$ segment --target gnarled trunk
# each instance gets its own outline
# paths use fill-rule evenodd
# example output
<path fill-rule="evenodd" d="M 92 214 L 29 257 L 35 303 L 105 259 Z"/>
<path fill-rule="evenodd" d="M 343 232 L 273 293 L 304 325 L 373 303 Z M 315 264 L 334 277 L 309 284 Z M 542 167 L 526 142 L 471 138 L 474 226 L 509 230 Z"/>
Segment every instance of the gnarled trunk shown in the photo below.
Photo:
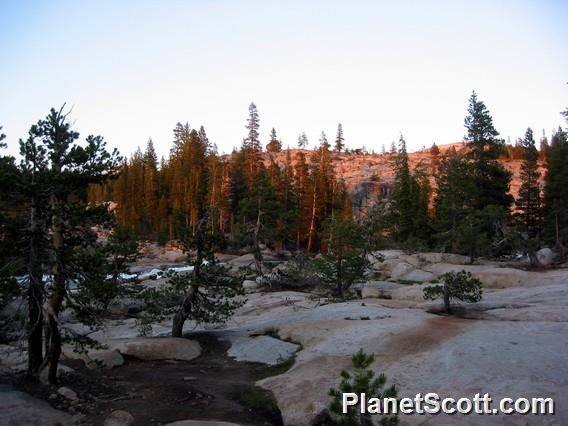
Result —
<path fill-rule="evenodd" d="M 197 295 L 197 290 L 196 286 L 191 286 L 189 290 L 184 299 L 180 308 L 176 313 L 173 318 L 172 325 L 172 337 L 183 337 L 183 327 L 185 322 L 189 316 L 194 302 Z"/>
<path fill-rule="evenodd" d="M 39 258 L 39 245 L 37 209 L 35 197 L 32 197 L 32 206 L 30 210 L 30 241 L 28 255 L 28 269 L 29 285 L 27 293 L 28 299 L 28 319 L 27 330 L 28 352 L 28 368 L 27 373 L 30 378 L 37 381 L 43 360 L 42 342 L 43 308 L 43 275 Z"/>
<path fill-rule="evenodd" d="M 52 384 L 57 384 L 57 373 L 58 365 L 61 353 L 61 335 L 58 327 L 59 323 L 58 318 L 66 293 L 64 267 L 62 258 L 64 241 L 62 220 L 59 210 L 58 201 L 56 196 L 52 196 L 51 202 L 51 206 L 53 210 L 52 223 L 53 228 L 52 233 L 52 245 L 55 255 L 55 263 L 53 267 L 53 292 L 48 301 L 46 312 L 46 358 L 44 363 L 47 363 L 48 371 L 48 382 Z"/>

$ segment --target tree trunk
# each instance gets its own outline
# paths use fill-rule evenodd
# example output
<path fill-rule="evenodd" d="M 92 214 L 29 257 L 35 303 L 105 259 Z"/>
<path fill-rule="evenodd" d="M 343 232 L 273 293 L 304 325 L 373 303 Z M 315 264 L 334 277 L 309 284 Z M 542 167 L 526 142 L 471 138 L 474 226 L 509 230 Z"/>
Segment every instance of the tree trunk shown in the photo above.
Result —
<path fill-rule="evenodd" d="M 183 301 L 181 306 L 174 316 L 172 323 L 172 337 L 183 337 L 183 327 L 185 322 L 189 316 L 193 304 L 195 300 L 197 287 L 192 285 L 189 290 Z"/>
<path fill-rule="evenodd" d="M 254 232 L 254 257 L 255 265 L 258 276 L 263 276 L 262 267 L 262 255 L 259 244 L 259 235 L 261 227 L 261 217 L 263 213 L 260 207 L 260 200 L 259 203 L 259 207 L 257 216 L 257 220 Z"/>
<path fill-rule="evenodd" d="M 30 232 L 29 259 L 28 269 L 29 285 L 27 294 L 28 300 L 28 319 L 27 330 L 28 352 L 28 368 L 27 373 L 30 378 L 34 380 L 38 380 L 41 367 L 43 362 L 42 339 L 43 311 L 43 276 L 39 259 L 38 246 L 38 227 L 37 210 L 35 197 L 32 197 L 32 206 L 30 212 Z"/>
<path fill-rule="evenodd" d="M 310 227 L 308 235 L 308 240 L 307 251 L 311 253 L 313 246 L 313 239 L 315 232 L 316 207 L 316 198 L 317 194 L 315 185 L 314 184 L 314 189 L 312 205 L 312 212 L 311 216 Z"/>
<path fill-rule="evenodd" d="M 450 305 L 450 298 L 447 292 L 445 292 L 444 295 L 444 309 L 447 314 L 451 314 L 452 313 Z"/>
<path fill-rule="evenodd" d="M 540 267 L 541 265 L 536 254 L 535 250 L 531 248 L 532 249 L 528 249 L 527 252 L 530 262 L 530 266 L 533 267 Z"/>
<path fill-rule="evenodd" d="M 53 292 L 48 301 L 46 316 L 47 323 L 46 360 L 48 368 L 48 381 L 52 384 L 57 384 L 57 374 L 58 364 L 61 353 L 61 336 L 58 327 L 58 316 L 60 312 L 62 304 L 66 294 L 65 279 L 63 260 L 63 227 L 57 198 L 52 195 L 51 206 L 53 210 L 52 223 L 52 245 L 55 255 L 55 263 L 53 269 Z"/>

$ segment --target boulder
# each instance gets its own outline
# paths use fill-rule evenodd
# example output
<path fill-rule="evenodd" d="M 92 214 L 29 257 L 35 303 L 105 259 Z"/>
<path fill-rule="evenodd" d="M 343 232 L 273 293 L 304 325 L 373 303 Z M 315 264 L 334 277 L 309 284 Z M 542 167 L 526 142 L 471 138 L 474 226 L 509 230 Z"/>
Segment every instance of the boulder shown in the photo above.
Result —
<path fill-rule="evenodd" d="M 250 253 L 243 255 L 230 260 L 227 263 L 232 266 L 236 268 L 247 267 L 254 267 L 254 255 Z"/>
<path fill-rule="evenodd" d="M 130 339 L 114 343 L 110 346 L 119 352 L 123 355 L 130 356 L 143 360 L 174 360 L 189 361 L 197 357 L 201 354 L 201 347 L 199 342 L 183 338 L 166 337 L 162 338 L 142 338 Z"/>
<path fill-rule="evenodd" d="M 64 345 L 62 348 L 63 355 L 68 359 L 75 359 L 82 360 L 89 369 L 103 368 L 110 369 L 124 364 L 124 359 L 118 350 L 110 348 L 111 349 L 92 349 L 79 353 L 74 351 L 74 346 L 68 345 Z"/>
<path fill-rule="evenodd" d="M 548 266 L 552 264 L 555 258 L 554 253 L 550 248 L 542 248 L 536 252 L 536 256 L 539 262 L 542 266 Z"/>
<path fill-rule="evenodd" d="M 63 374 L 71 372 L 72 372 L 76 371 L 70 367 L 67 366 L 60 363 L 58 365 L 57 374 L 57 378 L 60 378 Z M 48 375 L 48 370 L 49 369 L 45 368 L 41 371 L 40 376 L 40 382 L 45 384 L 49 384 Z"/>
<path fill-rule="evenodd" d="M 71 401 L 78 401 L 79 399 L 75 391 L 67 387 L 59 387 L 57 391 L 58 393 L 67 399 Z"/>
<path fill-rule="evenodd" d="M 105 419 L 102 426 L 131 426 L 135 425 L 135 420 L 133 416 L 129 412 L 121 410 L 117 410 L 110 413 Z"/>
<path fill-rule="evenodd" d="M 395 279 L 393 280 L 403 279 L 403 275 L 404 276 L 415 270 L 415 266 L 403 261 L 399 261 L 394 267 L 390 273 L 390 278 Z"/>

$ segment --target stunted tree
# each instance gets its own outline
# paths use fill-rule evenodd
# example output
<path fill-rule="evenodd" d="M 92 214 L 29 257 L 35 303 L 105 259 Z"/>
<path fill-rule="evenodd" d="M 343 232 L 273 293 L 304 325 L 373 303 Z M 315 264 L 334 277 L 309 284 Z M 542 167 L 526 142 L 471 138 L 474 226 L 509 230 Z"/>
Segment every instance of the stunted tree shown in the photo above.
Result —
<path fill-rule="evenodd" d="M 172 337 L 182 337 L 184 324 L 188 320 L 192 320 L 196 323 L 221 323 L 231 316 L 233 312 L 245 302 L 245 298 L 238 298 L 244 294 L 242 276 L 233 274 L 227 267 L 219 263 L 214 255 L 215 243 L 214 239 L 207 229 L 208 214 L 200 219 L 194 232 L 186 228 L 181 238 L 182 250 L 192 256 L 191 263 L 193 267 L 192 272 L 177 272 L 169 274 L 166 281 L 166 285 L 158 289 L 145 289 L 140 296 L 145 300 L 146 322 L 164 318 L 172 314 Z"/>
<path fill-rule="evenodd" d="M 428 287 L 423 290 L 424 298 L 428 300 L 435 300 L 439 298 L 443 298 L 445 312 L 451 315 L 451 301 L 456 300 L 468 302 L 472 303 L 480 301 L 482 297 L 482 283 L 468 271 L 463 270 L 459 272 L 452 271 L 439 276 L 443 284 Z"/>

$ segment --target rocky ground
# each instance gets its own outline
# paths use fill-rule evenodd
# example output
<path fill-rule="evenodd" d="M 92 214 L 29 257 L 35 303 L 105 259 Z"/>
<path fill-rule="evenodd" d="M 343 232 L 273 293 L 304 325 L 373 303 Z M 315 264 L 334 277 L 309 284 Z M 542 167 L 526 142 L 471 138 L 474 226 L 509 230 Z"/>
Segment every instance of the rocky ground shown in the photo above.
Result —
<path fill-rule="evenodd" d="M 223 327 L 196 328 L 187 323 L 188 339 L 165 338 L 169 332 L 169 323 L 155 324 L 148 338 L 141 338 L 134 317 L 110 320 L 102 330 L 82 330 L 107 345 L 107 349 L 91 353 L 87 359 L 67 348 L 62 378 L 63 389 L 35 392 L 33 397 L 19 390 L 31 391 L 14 379 L 25 364 L 20 352 L 3 344 L 1 363 L 5 385 L 0 388 L 0 424 L 33 424 L 34 413 L 43 413 L 39 424 L 71 424 L 78 419 L 98 425 L 114 410 L 129 411 L 137 424 L 157 424 L 190 419 L 218 420 L 242 424 L 278 424 L 280 417 L 284 424 L 305 425 L 313 421 L 329 404 L 328 389 L 338 384 L 340 370 L 350 367 L 350 356 L 360 348 L 377 356 L 373 368 L 386 374 L 389 382 L 397 385 L 400 396 L 413 396 L 417 393 L 436 392 L 441 396 L 460 397 L 489 392 L 494 399 L 505 397 L 554 397 L 557 412 L 556 416 L 401 416 L 401 424 L 503 424 L 568 425 L 568 269 L 523 270 L 520 263 L 474 262 L 460 256 L 431 253 L 409 255 L 395 251 L 383 252 L 384 262 L 375 262 L 373 278 L 356 289 L 360 297 L 343 303 L 334 303 L 308 293 L 290 291 L 268 292 L 250 282 L 246 302 Z M 424 302 L 421 291 L 445 271 L 467 269 L 484 283 L 484 298 L 479 304 L 458 306 L 455 317 L 439 315 L 440 302 Z M 246 257 L 226 257 L 227 262 L 240 266 L 250 260 Z M 259 388 L 272 392 L 277 402 L 277 410 L 266 395 Z M 30 420 L 22 423 L 15 422 L 15 413 Z M 72 323 L 67 325 L 81 331 L 81 325 Z M 130 302 L 126 301 L 122 311 L 128 312 Z M 147 285 L 157 285 L 158 281 L 148 280 Z"/>

